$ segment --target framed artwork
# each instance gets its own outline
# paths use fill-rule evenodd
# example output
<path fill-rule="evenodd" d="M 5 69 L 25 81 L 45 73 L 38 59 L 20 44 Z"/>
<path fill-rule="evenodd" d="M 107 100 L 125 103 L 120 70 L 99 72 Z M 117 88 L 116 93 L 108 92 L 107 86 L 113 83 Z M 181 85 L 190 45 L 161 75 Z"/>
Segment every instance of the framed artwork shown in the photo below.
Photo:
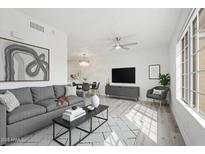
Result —
<path fill-rule="evenodd" d="M 160 64 L 152 64 L 154 65 L 149 65 L 149 79 L 159 79 L 160 71 Z"/>
<path fill-rule="evenodd" d="M 49 54 L 50 50 L 49 49 L 33 45 L 20 42 L 0 37 L 0 82 L 8 82 L 29 81 L 49 81 Z"/>

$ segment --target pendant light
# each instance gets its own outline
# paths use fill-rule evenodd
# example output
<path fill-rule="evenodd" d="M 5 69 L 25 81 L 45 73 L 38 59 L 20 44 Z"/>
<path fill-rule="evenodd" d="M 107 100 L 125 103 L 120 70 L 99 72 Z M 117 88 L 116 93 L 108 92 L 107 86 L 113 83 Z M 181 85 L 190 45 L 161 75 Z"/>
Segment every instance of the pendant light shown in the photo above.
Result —
<path fill-rule="evenodd" d="M 83 58 L 80 60 L 79 61 L 79 65 L 82 66 L 89 66 L 90 63 L 89 60 L 87 60 L 85 56 L 87 55 L 83 54 Z"/>

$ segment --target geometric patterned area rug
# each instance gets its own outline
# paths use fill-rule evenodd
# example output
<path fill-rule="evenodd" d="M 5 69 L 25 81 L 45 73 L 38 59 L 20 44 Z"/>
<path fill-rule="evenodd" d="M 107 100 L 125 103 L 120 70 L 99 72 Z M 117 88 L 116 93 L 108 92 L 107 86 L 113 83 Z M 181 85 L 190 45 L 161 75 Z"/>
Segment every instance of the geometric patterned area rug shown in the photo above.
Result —
<path fill-rule="evenodd" d="M 101 100 L 101 104 L 109 105 L 109 120 L 105 123 L 86 138 L 76 146 L 132 146 L 136 145 L 137 140 L 139 132 L 144 131 L 146 134 L 146 127 L 152 128 L 150 137 L 154 142 L 157 137 L 157 113 L 156 109 L 152 109 L 148 108 L 138 101 L 139 102 L 133 101 L 129 101 L 117 99 L 102 97 Z M 11 146 L 61 146 L 52 139 L 53 129 L 51 125 L 26 136 L 15 142 L 9 143 L 6 145 Z M 72 144 L 81 138 L 86 134 L 78 129 L 72 129 Z M 69 143 L 68 138 L 68 132 L 58 139 L 63 143 L 68 144 Z M 93 118 L 93 129 L 102 122 L 100 119 Z M 58 125 L 56 125 L 56 135 L 65 131 L 65 129 Z M 78 127 L 80 127 L 89 130 L 89 120 Z M 99 115 L 105 117 L 106 111 Z M 90 100 L 86 99 L 86 104 L 89 104 Z M 153 118 L 145 118 L 149 116 Z"/>
<path fill-rule="evenodd" d="M 125 117 L 110 116 L 108 121 L 91 134 L 80 143 L 79 142 L 78 146 L 116 146 L 131 145 L 129 146 L 135 145 L 135 143 L 140 128 L 141 123 L 136 123 L 134 124 L 131 122 Z M 11 143 L 7 145 L 18 146 L 27 146 L 25 145 L 32 146 L 58 146 L 59 144 L 52 140 L 52 135 L 53 131 L 52 126 L 50 126 L 24 137 L 20 140 L 15 143 Z M 77 129 L 73 129 L 72 132 L 72 143 L 74 143 L 85 135 L 87 134 Z M 57 140 L 62 141 L 60 142 L 69 144 L 68 139 L 68 133 L 66 133 Z M 56 135 L 65 131 L 67 131 L 65 129 L 58 125 L 56 125 Z M 103 121 L 94 118 L 93 121 L 93 129 Z M 84 129 L 89 129 L 89 121 L 86 122 L 79 126 L 80 127 Z"/>

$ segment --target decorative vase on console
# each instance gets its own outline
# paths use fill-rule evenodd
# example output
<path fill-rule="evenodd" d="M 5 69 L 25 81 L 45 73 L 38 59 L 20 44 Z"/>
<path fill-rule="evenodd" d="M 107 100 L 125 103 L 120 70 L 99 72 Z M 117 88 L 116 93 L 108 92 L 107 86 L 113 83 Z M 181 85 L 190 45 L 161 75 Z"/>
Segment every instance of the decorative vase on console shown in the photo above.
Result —
<path fill-rule="evenodd" d="M 100 102 L 99 97 L 95 94 L 96 95 L 92 96 L 91 101 L 93 107 L 97 108 L 99 106 Z"/>

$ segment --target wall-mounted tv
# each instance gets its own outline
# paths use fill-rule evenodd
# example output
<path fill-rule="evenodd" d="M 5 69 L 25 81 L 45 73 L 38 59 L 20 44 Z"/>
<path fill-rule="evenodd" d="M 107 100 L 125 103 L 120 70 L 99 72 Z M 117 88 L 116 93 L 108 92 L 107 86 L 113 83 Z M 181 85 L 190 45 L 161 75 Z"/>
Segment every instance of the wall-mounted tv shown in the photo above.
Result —
<path fill-rule="evenodd" d="M 112 82 L 115 83 L 135 83 L 135 67 L 130 67 L 128 68 L 113 68 L 112 71 Z"/>

